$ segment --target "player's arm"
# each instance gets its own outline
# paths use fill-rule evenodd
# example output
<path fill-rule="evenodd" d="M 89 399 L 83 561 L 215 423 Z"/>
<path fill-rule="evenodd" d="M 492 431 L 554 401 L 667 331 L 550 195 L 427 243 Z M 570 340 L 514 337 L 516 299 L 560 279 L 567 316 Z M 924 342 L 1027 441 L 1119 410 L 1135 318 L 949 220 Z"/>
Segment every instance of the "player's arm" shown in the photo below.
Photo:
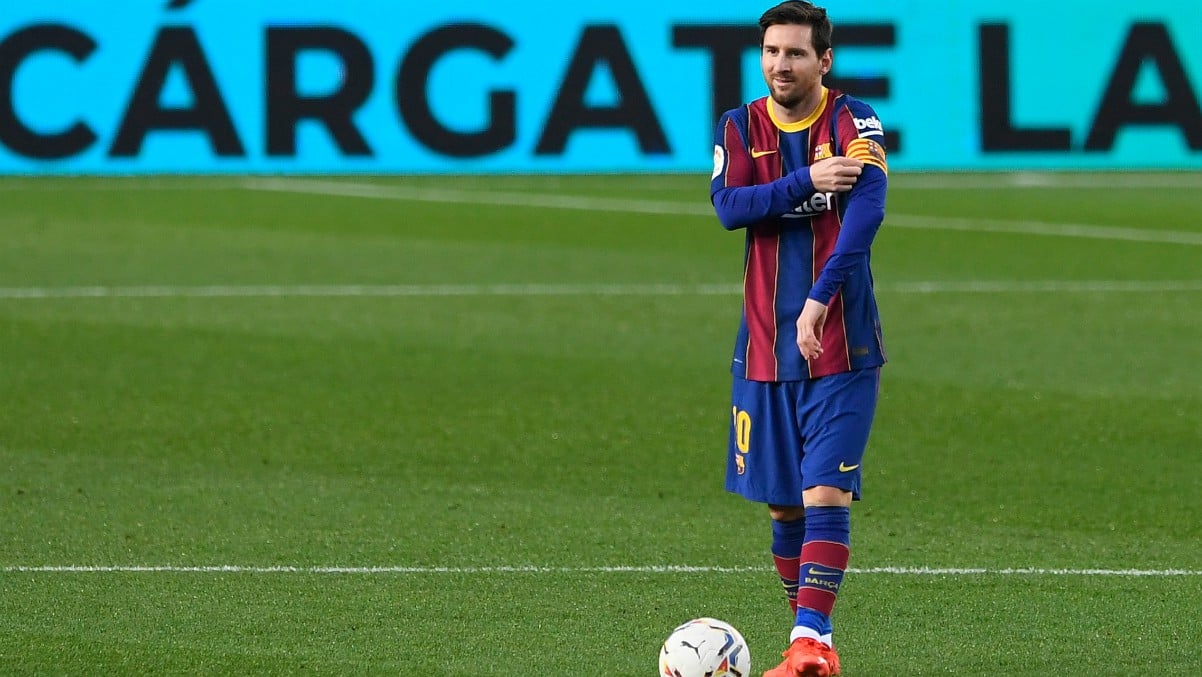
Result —
<path fill-rule="evenodd" d="M 850 190 L 855 184 L 862 170 L 863 163 L 852 158 L 842 157 L 833 157 L 794 171 L 783 177 L 767 184 L 744 186 L 725 186 L 712 192 L 711 199 L 720 221 L 727 231 L 750 225 L 766 218 L 787 213 L 819 192 L 842 192 Z"/>
<path fill-rule="evenodd" d="M 743 186 L 726 186 L 711 193 L 711 200 L 719 220 L 725 229 L 733 230 L 751 225 L 770 217 L 782 215 L 790 211 L 813 195 L 816 191 L 809 176 L 808 167 L 766 184 Z"/>
<path fill-rule="evenodd" d="M 847 205 L 832 255 L 828 259 L 810 291 L 809 298 L 826 306 L 851 274 L 867 260 L 872 242 L 884 219 L 887 183 L 887 168 L 886 155 L 882 142 L 884 136 L 879 120 L 870 107 L 860 101 L 853 101 L 848 107 L 841 110 L 837 121 L 840 138 L 845 139 L 844 154 L 863 162 L 863 172 L 855 186 L 847 196 Z"/>
<path fill-rule="evenodd" d="M 804 358 L 810 361 L 822 354 L 821 339 L 829 304 L 834 295 L 868 256 L 872 242 L 883 220 L 887 179 L 886 171 L 879 166 L 866 162 L 859 180 L 849 194 L 847 207 L 833 253 L 828 259 L 812 288 L 797 322 L 797 343 Z"/>
<path fill-rule="evenodd" d="M 827 260 L 812 288 L 797 322 L 797 343 L 805 360 L 814 359 L 822 354 L 821 339 L 830 301 L 847 280 L 868 258 L 871 245 L 883 221 L 887 184 L 887 166 L 884 148 L 876 141 L 876 137 L 883 137 L 879 122 L 873 113 L 871 119 L 877 127 L 866 124 L 864 133 L 860 134 L 852 116 L 869 115 L 872 111 L 865 106 L 866 112 L 858 111 L 848 114 L 849 125 L 841 125 L 842 129 L 850 130 L 851 140 L 844 149 L 847 154 L 864 162 L 863 174 L 849 193 L 840 231 L 832 254 Z"/>
<path fill-rule="evenodd" d="M 788 213 L 818 192 L 845 191 L 853 185 L 860 171 L 860 162 L 846 158 L 831 158 L 809 167 L 804 167 L 766 184 L 754 184 L 752 160 L 743 134 L 732 113 L 728 111 L 719 122 L 715 134 L 714 171 L 711 183 L 711 200 L 719 220 L 725 229 L 732 230 L 748 226 L 768 218 Z"/>
<path fill-rule="evenodd" d="M 840 231 L 833 251 L 811 289 L 809 298 L 826 305 L 851 274 L 868 258 L 871 245 L 884 219 L 887 182 L 887 172 L 876 164 L 866 162 L 859 180 L 850 192 Z"/>

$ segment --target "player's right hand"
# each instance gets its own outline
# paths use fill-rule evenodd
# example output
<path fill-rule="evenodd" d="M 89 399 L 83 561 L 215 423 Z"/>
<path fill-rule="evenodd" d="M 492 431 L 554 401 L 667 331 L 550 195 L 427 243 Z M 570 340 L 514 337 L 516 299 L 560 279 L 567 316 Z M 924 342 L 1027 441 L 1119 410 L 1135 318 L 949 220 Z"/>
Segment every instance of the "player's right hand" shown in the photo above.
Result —
<path fill-rule="evenodd" d="M 817 192 L 843 192 L 850 191 L 855 184 L 862 171 L 863 162 L 852 158 L 841 156 L 835 156 L 818 161 L 809 166 L 811 182 Z"/>

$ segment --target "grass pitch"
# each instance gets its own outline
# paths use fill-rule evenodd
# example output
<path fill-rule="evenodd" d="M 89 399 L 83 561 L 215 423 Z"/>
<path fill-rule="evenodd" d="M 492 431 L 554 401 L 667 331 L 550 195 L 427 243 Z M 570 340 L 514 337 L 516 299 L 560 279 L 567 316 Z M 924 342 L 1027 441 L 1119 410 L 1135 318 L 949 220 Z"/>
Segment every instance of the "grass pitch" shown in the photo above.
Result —
<path fill-rule="evenodd" d="M 732 622 L 749 640 L 756 675 L 775 664 L 791 622 L 769 559 L 765 509 L 722 492 L 731 348 L 739 314 L 742 234 L 724 232 L 709 211 L 705 176 L 529 177 L 0 179 L 0 535 L 0 672 L 8 674 L 223 674 L 654 675 L 659 642 L 681 621 L 706 614 Z M 845 675 L 1199 674 L 1202 665 L 1202 207 L 1194 174 L 899 175 L 892 179 L 888 216 L 873 253 L 889 361 L 865 469 L 865 499 L 853 508 L 852 568 L 834 614 Z"/>

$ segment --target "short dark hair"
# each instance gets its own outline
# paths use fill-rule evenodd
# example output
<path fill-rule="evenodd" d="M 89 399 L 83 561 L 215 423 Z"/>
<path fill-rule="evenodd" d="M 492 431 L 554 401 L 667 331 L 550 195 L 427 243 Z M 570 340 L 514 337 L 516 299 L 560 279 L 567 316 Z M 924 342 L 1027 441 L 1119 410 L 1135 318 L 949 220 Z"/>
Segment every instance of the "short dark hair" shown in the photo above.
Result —
<path fill-rule="evenodd" d="M 808 25 L 812 28 L 812 45 L 819 57 L 832 47 L 833 27 L 825 9 L 804 0 L 787 0 L 767 10 L 759 19 L 762 45 L 764 35 L 770 26 L 791 24 Z"/>

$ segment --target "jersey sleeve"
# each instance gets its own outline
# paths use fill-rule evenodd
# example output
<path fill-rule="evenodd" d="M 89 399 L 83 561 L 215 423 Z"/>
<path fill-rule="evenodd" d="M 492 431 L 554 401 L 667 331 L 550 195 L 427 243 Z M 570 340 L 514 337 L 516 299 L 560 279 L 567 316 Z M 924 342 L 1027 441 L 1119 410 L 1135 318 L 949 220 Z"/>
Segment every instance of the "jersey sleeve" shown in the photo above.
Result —
<path fill-rule="evenodd" d="M 711 180 L 711 201 L 719 220 L 725 229 L 732 230 L 748 226 L 765 219 L 788 213 L 815 193 L 808 166 L 766 184 L 754 184 L 754 168 L 746 137 L 746 109 L 735 109 L 724 114 L 716 126 L 714 142 L 714 168 Z"/>
<path fill-rule="evenodd" d="M 745 109 L 737 109 L 725 112 L 716 126 L 714 136 L 714 169 L 711 179 L 711 194 L 723 188 L 751 186 L 753 182 L 753 164 L 748 148 L 747 129 L 747 113 Z"/>
<path fill-rule="evenodd" d="M 849 96 L 837 110 L 834 118 L 837 147 L 842 149 L 842 154 L 863 161 L 867 167 L 874 167 L 884 173 L 888 173 L 886 154 L 884 143 L 885 134 L 882 123 L 874 110 L 866 103 Z"/>
<path fill-rule="evenodd" d="M 887 164 L 883 126 L 873 109 L 865 103 L 849 97 L 847 103 L 838 110 L 835 124 L 838 143 L 845 156 L 857 159 L 864 163 L 862 174 L 849 193 L 840 231 L 833 251 L 811 289 L 809 297 L 826 305 L 855 271 L 867 270 L 866 263 L 873 240 L 883 221 L 887 188 Z"/>

